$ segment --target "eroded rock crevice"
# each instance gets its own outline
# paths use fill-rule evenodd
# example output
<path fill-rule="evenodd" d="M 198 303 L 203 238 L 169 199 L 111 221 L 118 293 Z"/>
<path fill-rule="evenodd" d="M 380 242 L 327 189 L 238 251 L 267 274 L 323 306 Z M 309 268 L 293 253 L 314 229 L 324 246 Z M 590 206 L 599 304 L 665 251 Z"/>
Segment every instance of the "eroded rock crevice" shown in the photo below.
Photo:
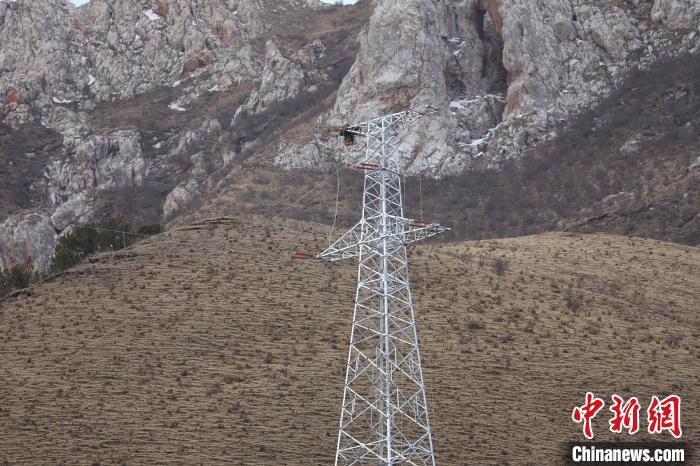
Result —
<path fill-rule="evenodd" d="M 503 19 L 499 11 L 497 1 L 482 0 L 476 3 L 477 29 L 482 40 L 484 49 L 483 60 L 483 77 L 490 84 L 488 92 L 492 93 L 505 94 L 507 90 L 508 82 L 508 73 L 503 64 L 503 58 L 504 46 L 502 34 L 503 23 Z"/>
<path fill-rule="evenodd" d="M 451 97 L 449 107 L 452 114 L 457 122 L 457 130 L 454 135 L 453 145 L 462 156 L 472 160 L 485 150 L 492 131 L 502 122 L 505 106 L 508 84 L 508 73 L 503 64 L 503 40 L 502 35 L 503 19 L 499 11 L 497 2 L 482 0 L 474 3 L 471 13 L 471 21 L 467 24 L 472 30 L 470 35 L 480 42 L 466 43 L 460 36 L 448 39 L 454 55 L 464 54 L 466 46 L 477 52 L 481 61 L 477 88 L 468 93 L 469 87 L 464 81 L 459 80 L 461 76 L 452 73 L 448 81 L 448 92 Z M 470 32 L 460 31 L 463 37 L 468 37 Z M 449 85 L 457 80 L 460 86 Z"/>

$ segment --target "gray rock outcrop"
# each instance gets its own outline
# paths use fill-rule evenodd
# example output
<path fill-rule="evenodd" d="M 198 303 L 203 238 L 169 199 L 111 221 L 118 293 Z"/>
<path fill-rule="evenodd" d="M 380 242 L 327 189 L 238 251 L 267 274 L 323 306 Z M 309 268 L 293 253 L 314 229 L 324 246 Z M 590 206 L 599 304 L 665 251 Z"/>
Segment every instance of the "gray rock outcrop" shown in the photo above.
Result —
<path fill-rule="evenodd" d="M 420 172 L 437 177 L 470 169 L 497 167 L 506 160 L 519 157 L 536 144 L 554 137 L 558 126 L 610 93 L 632 68 L 648 66 L 660 57 L 686 52 L 700 53 L 698 2 L 691 0 L 665 0 L 628 2 L 622 5 L 604 1 L 550 0 L 535 2 L 512 0 L 439 1 L 435 2 L 380 0 L 361 40 L 361 48 L 356 61 L 340 88 L 333 109 L 319 120 L 318 125 L 336 125 L 363 120 L 401 109 L 431 105 L 443 110 L 423 120 L 412 138 L 407 139 L 401 147 L 408 173 Z M 312 141 L 305 145 L 281 144 L 275 162 L 288 169 L 338 163 L 332 157 L 338 147 L 333 141 L 323 141 L 323 131 L 317 131 Z M 504 95 L 504 106 L 500 108 L 479 100 L 486 95 Z M 491 128 L 486 129 L 478 119 L 487 120 Z M 362 157 L 359 151 L 347 158 Z"/>
<path fill-rule="evenodd" d="M 278 39 L 289 21 L 329 7 L 316 0 L 262 0 L 254 2 L 230 0 L 93 0 L 78 8 L 66 0 L 20 0 L 0 3 L 0 121 L 19 132 L 32 120 L 59 133 L 64 138 L 61 148 L 50 153 L 42 178 L 31 182 L 45 209 L 40 223 L 36 213 L 19 213 L 6 220 L 0 234 L 0 243 L 7 245 L 5 264 L 26 262 L 18 242 L 22 235 L 40 240 L 32 251 L 32 267 L 44 272 L 50 259 L 52 243 L 34 232 L 49 226 L 60 232 L 71 225 L 96 220 L 101 199 L 106 194 L 146 188 L 154 178 L 162 185 L 171 185 L 171 192 L 162 201 L 163 220 L 190 204 L 210 182 L 207 177 L 236 159 L 232 149 L 211 151 L 205 150 L 232 122 L 209 119 L 198 129 L 176 133 L 151 133 L 116 122 L 97 129 L 92 115 L 101 104 L 129 100 L 163 88 L 172 98 L 165 111 L 173 115 L 186 114 L 198 97 L 251 85 L 251 92 L 240 107 L 249 114 L 264 111 L 268 106 L 307 91 L 325 78 L 323 69 L 316 69 L 316 61 L 325 51 L 325 45 L 318 38 L 297 49 Z M 128 117 L 134 119 L 142 108 L 135 108 Z M 113 111 L 107 110 L 108 121 Z"/>
<path fill-rule="evenodd" d="M 5 219 L 0 225 L 0 270 L 16 266 L 20 266 L 26 269 L 42 273 L 47 271 L 53 254 L 57 236 L 48 213 L 41 211 L 33 212 L 18 212 Z"/>

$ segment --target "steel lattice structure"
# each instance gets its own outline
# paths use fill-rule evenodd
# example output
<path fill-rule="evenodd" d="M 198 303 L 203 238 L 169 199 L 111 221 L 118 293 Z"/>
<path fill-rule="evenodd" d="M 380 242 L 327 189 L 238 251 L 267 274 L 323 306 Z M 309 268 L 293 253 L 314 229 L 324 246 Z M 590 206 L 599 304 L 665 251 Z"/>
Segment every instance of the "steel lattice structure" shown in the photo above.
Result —
<path fill-rule="evenodd" d="M 362 218 L 357 224 L 315 258 L 332 261 L 357 257 L 359 261 L 357 286 L 335 465 L 434 465 L 435 461 L 424 381 L 407 267 L 406 245 L 447 230 L 435 223 L 404 218 L 399 158 L 397 143 L 403 133 L 426 112 L 408 111 L 386 116 L 344 128 L 345 134 L 366 137 L 366 159 L 355 167 L 365 170 Z"/>

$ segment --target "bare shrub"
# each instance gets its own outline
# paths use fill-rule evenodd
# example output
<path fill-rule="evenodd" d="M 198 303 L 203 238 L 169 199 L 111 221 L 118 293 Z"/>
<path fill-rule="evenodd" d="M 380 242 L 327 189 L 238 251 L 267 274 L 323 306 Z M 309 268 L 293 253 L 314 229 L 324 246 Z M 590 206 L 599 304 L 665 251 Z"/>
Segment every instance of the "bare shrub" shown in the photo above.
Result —
<path fill-rule="evenodd" d="M 564 297 L 566 304 L 567 308 L 573 311 L 578 311 L 582 307 L 583 301 L 583 296 L 581 292 L 575 291 L 570 289 L 566 293 Z"/>
<path fill-rule="evenodd" d="M 670 334 L 665 337 L 665 343 L 671 348 L 678 348 L 682 339 L 682 335 L 676 335 Z"/>
<path fill-rule="evenodd" d="M 498 275 L 502 275 L 508 270 L 509 266 L 510 265 L 508 260 L 504 258 L 497 258 L 493 260 L 492 265 L 492 270 Z"/>
<path fill-rule="evenodd" d="M 485 327 L 483 323 L 471 320 L 467 323 L 467 329 L 472 330 L 483 330 Z"/>

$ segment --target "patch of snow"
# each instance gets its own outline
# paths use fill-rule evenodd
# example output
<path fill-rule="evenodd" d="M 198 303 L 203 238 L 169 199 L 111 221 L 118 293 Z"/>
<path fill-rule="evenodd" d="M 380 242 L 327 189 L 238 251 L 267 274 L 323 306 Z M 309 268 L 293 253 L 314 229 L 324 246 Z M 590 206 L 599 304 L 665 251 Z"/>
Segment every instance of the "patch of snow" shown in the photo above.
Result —
<path fill-rule="evenodd" d="M 162 145 L 162 144 L 163 143 L 159 142 L 153 146 L 156 149 L 160 149 Z"/>
<path fill-rule="evenodd" d="M 462 50 L 461 49 L 459 50 L 455 50 L 453 53 L 453 55 L 458 56 L 461 54 Z"/>
<path fill-rule="evenodd" d="M 96 79 L 93 75 L 89 74 L 89 79 L 88 86 L 90 86 L 94 83 Z"/>
<path fill-rule="evenodd" d="M 144 11 L 145 16 L 150 20 L 155 22 L 160 20 L 161 16 L 156 13 L 151 9 L 149 9 Z"/>
<path fill-rule="evenodd" d="M 463 147 L 470 146 L 477 147 L 481 144 L 487 141 L 491 134 L 487 134 L 487 135 L 481 138 L 476 139 L 472 139 L 469 143 L 459 143 L 458 145 Z"/>
<path fill-rule="evenodd" d="M 454 37 L 449 39 L 448 38 L 448 42 L 453 43 L 462 43 L 462 38 L 458 37 Z"/>
<path fill-rule="evenodd" d="M 691 171 L 700 170 L 700 156 L 699 156 L 689 165 L 688 170 Z"/>
<path fill-rule="evenodd" d="M 492 98 L 502 102 L 506 100 L 502 94 L 485 94 L 487 95 L 480 96 L 476 96 L 475 98 L 465 102 L 466 103 L 472 103 L 488 98 Z"/>
<path fill-rule="evenodd" d="M 619 198 L 627 195 L 627 193 L 623 191 L 618 192 L 620 193 L 615 194 L 611 194 L 604 197 L 601 202 L 605 203 L 609 203 Z"/>
<path fill-rule="evenodd" d="M 451 102 L 449 106 L 452 109 L 456 109 L 458 110 L 464 108 L 464 105 L 475 103 L 487 98 L 492 98 L 501 102 L 505 102 L 505 97 L 501 94 L 487 94 L 482 96 L 480 95 L 468 100 L 456 100 Z"/>
<path fill-rule="evenodd" d="M 177 80 L 173 83 L 173 87 L 177 87 L 181 84 L 181 80 Z"/>
<path fill-rule="evenodd" d="M 62 99 L 60 99 L 56 97 L 52 97 L 52 101 L 55 103 L 60 104 L 68 104 L 73 102 L 72 100 Z"/>
<path fill-rule="evenodd" d="M 168 105 L 169 110 L 170 109 L 176 111 L 182 112 L 186 111 L 186 109 L 180 106 L 175 102 L 173 102 Z"/>

